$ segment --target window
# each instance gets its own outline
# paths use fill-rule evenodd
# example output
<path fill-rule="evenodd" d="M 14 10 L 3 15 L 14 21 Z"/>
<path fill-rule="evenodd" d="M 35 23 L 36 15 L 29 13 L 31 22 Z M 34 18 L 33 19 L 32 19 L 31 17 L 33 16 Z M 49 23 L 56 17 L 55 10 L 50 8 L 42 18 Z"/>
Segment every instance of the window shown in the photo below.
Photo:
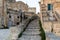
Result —
<path fill-rule="evenodd" d="M 52 4 L 48 4 L 48 10 L 52 10 Z"/>
<path fill-rule="evenodd" d="M 9 18 L 11 18 L 11 15 L 9 15 Z"/>
<path fill-rule="evenodd" d="M 19 18 L 19 16 L 16 17 Z"/>
<path fill-rule="evenodd" d="M 17 25 L 19 25 L 19 22 L 17 22 Z"/>

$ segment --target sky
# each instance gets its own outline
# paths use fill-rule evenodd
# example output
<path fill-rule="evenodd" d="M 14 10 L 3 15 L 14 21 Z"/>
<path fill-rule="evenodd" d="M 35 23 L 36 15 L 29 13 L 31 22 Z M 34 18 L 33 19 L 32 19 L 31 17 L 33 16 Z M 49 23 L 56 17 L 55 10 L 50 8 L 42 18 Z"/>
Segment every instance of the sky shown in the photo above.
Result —
<path fill-rule="evenodd" d="M 36 7 L 36 13 L 40 12 L 39 3 L 40 0 L 15 0 L 18 1 L 24 1 L 22 2 L 27 3 L 29 7 Z"/>

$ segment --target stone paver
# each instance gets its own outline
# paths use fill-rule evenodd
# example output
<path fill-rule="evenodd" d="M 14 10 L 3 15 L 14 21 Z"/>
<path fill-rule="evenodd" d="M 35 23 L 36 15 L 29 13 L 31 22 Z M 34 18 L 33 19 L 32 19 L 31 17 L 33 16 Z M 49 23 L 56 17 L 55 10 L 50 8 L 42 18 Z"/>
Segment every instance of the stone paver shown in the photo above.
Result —
<path fill-rule="evenodd" d="M 0 29 L 0 40 L 6 40 L 8 37 L 10 33 L 10 30 L 8 29 Z"/>
<path fill-rule="evenodd" d="M 25 28 L 23 26 L 26 20 L 24 21 L 22 21 L 24 22 L 19 24 L 19 25 L 12 27 L 8 28 L 10 29 L 10 34 L 7 38 L 7 40 L 17 40 L 19 33 L 21 33 L 21 31 Z"/>

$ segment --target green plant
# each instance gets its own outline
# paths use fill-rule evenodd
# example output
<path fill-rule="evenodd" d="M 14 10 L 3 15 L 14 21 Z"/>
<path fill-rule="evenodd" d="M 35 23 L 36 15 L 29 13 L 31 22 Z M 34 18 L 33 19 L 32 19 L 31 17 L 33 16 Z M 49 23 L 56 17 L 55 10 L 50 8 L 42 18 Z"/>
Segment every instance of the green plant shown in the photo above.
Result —
<path fill-rule="evenodd" d="M 41 21 L 39 19 L 39 23 L 41 34 L 40 32 L 41 40 L 46 40 L 45 32 L 44 31 L 42 27 Z"/>

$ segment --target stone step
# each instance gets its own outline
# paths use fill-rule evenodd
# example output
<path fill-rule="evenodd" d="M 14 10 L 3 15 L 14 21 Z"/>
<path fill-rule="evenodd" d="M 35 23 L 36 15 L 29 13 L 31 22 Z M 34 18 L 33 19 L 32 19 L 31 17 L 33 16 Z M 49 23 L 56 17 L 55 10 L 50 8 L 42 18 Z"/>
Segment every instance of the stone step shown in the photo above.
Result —
<path fill-rule="evenodd" d="M 29 25 L 29 27 L 39 27 L 39 25 Z"/>
<path fill-rule="evenodd" d="M 26 31 L 39 31 L 41 29 L 26 29 Z"/>
<path fill-rule="evenodd" d="M 39 34 L 32 34 L 34 35 L 31 34 L 27 35 L 23 34 L 22 37 L 27 36 L 39 36 Z"/>
<path fill-rule="evenodd" d="M 23 36 L 38 36 L 40 34 L 23 34 Z"/>
<path fill-rule="evenodd" d="M 33 26 L 30 26 L 26 28 L 41 28 L 39 27 L 35 26 L 37 27 Z"/>
<path fill-rule="evenodd" d="M 23 36 L 18 40 L 41 40 L 41 38 L 38 34 L 37 36 Z"/>
<path fill-rule="evenodd" d="M 40 29 L 40 27 L 27 27 L 27 29 Z"/>
<path fill-rule="evenodd" d="M 40 34 L 40 32 L 38 31 L 26 31 L 22 34 Z"/>
<path fill-rule="evenodd" d="M 38 24 L 38 22 L 39 21 L 35 20 L 30 23 L 25 31 L 24 33 L 23 31 L 22 37 L 17 40 L 41 40 L 41 38 L 39 34 L 42 33 L 38 30 L 40 30 L 40 28 Z"/>
<path fill-rule="evenodd" d="M 34 23 L 30 23 L 30 25 L 39 25 L 35 23 Z"/>

